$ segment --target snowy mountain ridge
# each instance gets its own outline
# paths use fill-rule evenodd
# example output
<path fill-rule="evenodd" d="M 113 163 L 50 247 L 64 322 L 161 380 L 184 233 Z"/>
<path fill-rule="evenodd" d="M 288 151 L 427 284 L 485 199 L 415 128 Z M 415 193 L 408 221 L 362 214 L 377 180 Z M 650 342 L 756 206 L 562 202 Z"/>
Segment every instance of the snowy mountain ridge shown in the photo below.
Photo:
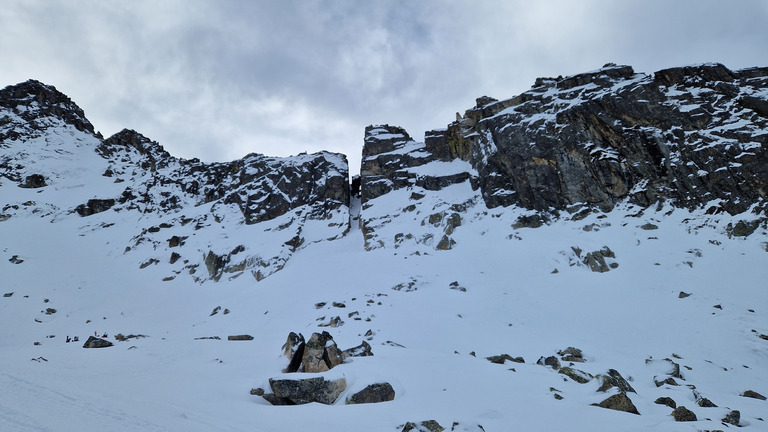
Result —
<path fill-rule="evenodd" d="M 0 91 L 0 364 L 0 430 L 189 431 L 302 430 L 313 427 L 391 431 L 426 430 L 484 431 L 589 429 L 594 430 L 718 430 L 738 426 L 757 431 L 765 429 L 768 360 L 766 187 L 768 68 L 731 71 L 717 63 L 659 71 L 650 77 L 615 64 L 573 77 L 540 78 L 531 90 L 506 101 L 484 97 L 445 128 L 428 132 L 420 143 L 396 125 L 367 126 L 360 174 L 349 183 L 346 156 L 329 152 L 280 158 L 251 154 L 238 161 L 211 164 L 176 158 L 137 131 L 125 130 L 104 139 L 71 100 L 50 86 L 32 80 Z M 330 367 L 309 370 L 311 345 L 320 339 L 319 358 Z M 94 332 L 114 346 L 83 350 L 82 343 Z M 392 390 L 371 404 L 371 399 L 370 388 Z M 283 389 L 312 384 L 309 394 Z M 66 343 L 69 336 L 80 336 L 81 343 Z"/>

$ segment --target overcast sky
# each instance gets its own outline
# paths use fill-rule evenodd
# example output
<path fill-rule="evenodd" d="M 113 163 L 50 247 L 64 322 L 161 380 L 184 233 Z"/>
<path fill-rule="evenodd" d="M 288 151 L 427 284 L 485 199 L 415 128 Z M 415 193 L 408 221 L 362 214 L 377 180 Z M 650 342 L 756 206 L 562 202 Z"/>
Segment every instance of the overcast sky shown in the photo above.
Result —
<path fill-rule="evenodd" d="M 175 156 L 213 161 L 230 161 L 252 152 L 275 156 L 328 150 L 347 154 L 353 173 L 358 171 L 365 125 L 388 123 L 405 127 L 414 139 L 421 141 L 426 130 L 444 127 L 483 95 L 508 99 L 530 88 L 537 76 L 570 75 L 596 69 L 608 62 L 631 65 L 639 72 L 651 73 L 662 68 L 705 62 L 720 62 L 733 69 L 768 65 L 768 0 L 601 0 L 411 1 L 165 0 L 161 1 L 11 0 L 0 6 L 0 88 L 33 78 L 58 87 L 82 108 L 97 130 L 108 136 L 124 128 L 132 128 L 159 142 Z"/>

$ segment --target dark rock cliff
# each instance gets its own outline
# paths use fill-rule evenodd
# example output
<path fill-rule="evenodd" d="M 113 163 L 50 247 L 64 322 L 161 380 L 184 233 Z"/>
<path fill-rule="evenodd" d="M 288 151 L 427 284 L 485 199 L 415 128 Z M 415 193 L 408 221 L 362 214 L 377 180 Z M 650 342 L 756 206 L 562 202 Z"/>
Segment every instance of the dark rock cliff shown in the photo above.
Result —
<path fill-rule="evenodd" d="M 763 201 L 768 189 L 768 67 L 732 71 L 717 63 L 661 70 L 652 75 L 636 74 L 630 66 L 609 65 L 599 70 L 566 78 L 539 78 L 531 90 L 511 99 L 500 101 L 485 97 L 445 129 L 427 132 L 424 149 L 439 160 L 461 159 L 470 163 L 486 204 L 490 207 L 517 205 L 536 210 L 562 210 L 578 204 L 592 206 L 607 211 L 624 199 L 643 206 L 667 200 L 680 207 L 693 208 L 705 206 L 712 212 L 740 213 Z"/>

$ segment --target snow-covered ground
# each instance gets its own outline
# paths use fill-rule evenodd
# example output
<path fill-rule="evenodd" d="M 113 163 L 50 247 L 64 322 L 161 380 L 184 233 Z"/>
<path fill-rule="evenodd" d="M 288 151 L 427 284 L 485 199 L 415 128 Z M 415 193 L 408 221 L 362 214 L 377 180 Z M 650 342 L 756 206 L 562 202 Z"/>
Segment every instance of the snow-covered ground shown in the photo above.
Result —
<path fill-rule="evenodd" d="M 346 430 L 397 431 L 407 422 L 435 420 L 448 430 L 486 430 L 696 431 L 727 428 L 719 421 L 732 410 L 739 410 L 746 430 L 768 430 L 768 402 L 739 396 L 748 389 L 768 396 L 768 341 L 759 337 L 768 333 L 768 236 L 763 226 L 748 237 L 728 237 L 726 225 L 750 217 L 710 216 L 667 207 L 645 210 L 625 205 L 608 214 L 593 213 L 578 221 L 565 214 L 539 228 L 514 228 L 522 209 L 487 209 L 466 183 L 431 193 L 407 211 L 411 191 L 399 190 L 372 201 L 363 213 L 383 247 L 367 248 L 356 220 L 346 237 L 306 244 L 276 273 L 259 282 L 248 275 L 200 283 L 185 273 L 163 282 L 171 270 L 166 260 L 139 270 L 145 250 L 124 252 L 137 232 L 157 221 L 136 219 L 132 212 L 104 212 L 84 218 L 64 211 L 65 203 L 49 212 L 18 211 L 0 224 L 0 295 L 0 327 L 0 431 L 252 431 Z M 249 390 L 268 387 L 268 378 L 280 377 L 288 362 L 280 350 L 290 331 L 309 335 L 327 329 L 342 350 L 368 340 L 375 356 L 353 358 L 323 375 L 347 378 L 347 389 L 334 405 L 272 406 Z M 641 416 L 592 406 L 616 392 L 598 392 L 600 378 L 581 384 L 536 362 L 570 346 L 582 350 L 586 361 L 572 367 L 594 376 L 615 368 L 637 392 L 628 394 Z M 344 405 L 345 398 L 371 384 L 387 381 L 397 391 L 394 401 L 367 405 Z M 232 224 L 224 235 L 214 227 L 197 231 L 198 242 L 214 244 L 224 238 L 259 239 L 259 225 Z M 462 224 L 451 229 L 452 249 L 435 250 L 445 226 L 427 221 L 433 212 L 451 213 L 450 204 L 471 203 L 458 211 Z M 40 205 L 53 189 L 22 189 L 7 181 L 0 185 L 1 204 L 34 200 Z M 604 273 L 593 273 L 573 250 L 597 251 L 608 245 L 618 267 Z M 697 422 L 675 423 L 667 406 L 654 403 L 658 397 L 669 397 L 697 414 Z M 114 347 L 83 350 L 83 341 L 95 333 L 107 333 Z M 525 363 L 492 364 L 486 357 L 504 353 L 525 358 Z M 669 377 L 670 360 L 680 365 L 679 386 L 654 384 Z M 306 238 L 323 239 L 321 223 L 306 225 Z M 227 335 L 252 334 L 252 341 L 227 341 Z M 117 333 L 147 336 L 121 342 L 113 339 Z M 338 315 L 345 323 L 338 327 L 319 327 Z M 698 407 L 697 398 L 706 397 L 718 407 Z M 66 337 L 78 335 L 81 343 L 65 343 Z"/>

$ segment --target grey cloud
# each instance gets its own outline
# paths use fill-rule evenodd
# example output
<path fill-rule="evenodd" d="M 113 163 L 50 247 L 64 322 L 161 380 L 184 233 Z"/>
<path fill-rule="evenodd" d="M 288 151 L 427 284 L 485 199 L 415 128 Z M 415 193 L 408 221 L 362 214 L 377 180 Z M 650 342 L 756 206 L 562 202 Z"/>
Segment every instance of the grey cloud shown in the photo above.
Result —
<path fill-rule="evenodd" d="M 97 128 L 108 134 L 129 126 L 158 141 L 176 156 L 228 161 L 253 151 L 278 156 L 325 149 L 348 154 L 353 172 L 359 164 L 364 126 L 375 122 L 403 125 L 418 140 L 427 129 L 444 127 L 457 111 L 468 109 L 479 95 L 507 98 L 526 90 L 538 76 L 566 75 L 594 69 L 607 62 L 627 63 L 642 73 L 677 65 L 716 60 L 734 68 L 768 64 L 768 33 L 765 29 L 768 7 L 763 1 L 745 0 L 736 3 L 707 0 L 649 1 L 569 0 L 516 1 L 402 1 L 380 2 L 340 1 L 183 1 L 81 2 L 29 0 L 3 6 L 0 15 L 6 37 L 0 40 L 0 49 L 10 61 L 0 71 L 0 86 L 35 77 L 58 87 L 82 106 Z"/>

